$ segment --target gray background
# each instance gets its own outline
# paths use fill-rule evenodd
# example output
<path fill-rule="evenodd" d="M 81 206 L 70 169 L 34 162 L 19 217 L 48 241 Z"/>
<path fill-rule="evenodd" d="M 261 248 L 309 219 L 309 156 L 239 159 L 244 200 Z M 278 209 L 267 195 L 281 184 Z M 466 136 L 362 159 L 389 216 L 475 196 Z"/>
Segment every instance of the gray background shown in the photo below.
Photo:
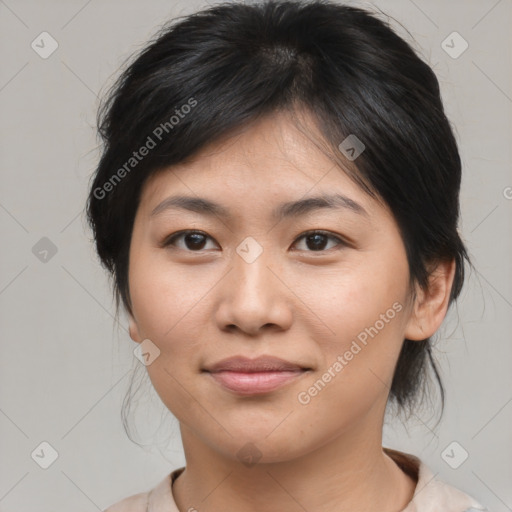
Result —
<path fill-rule="evenodd" d="M 94 128 L 98 100 L 126 57 L 142 46 L 163 21 L 207 5 L 196 1 L 48 1 L 0 0 L 1 68 L 0 74 L 1 154 L 0 224 L 2 232 L 0 287 L 1 367 L 0 379 L 0 511 L 97 511 L 128 495 L 149 489 L 172 469 L 184 464 L 177 423 L 163 408 L 151 387 L 144 385 L 135 420 L 143 447 L 129 441 L 123 430 L 119 412 L 132 369 L 142 367 L 132 352 L 136 345 L 129 339 L 124 316 L 120 327 L 115 324 L 108 280 L 96 259 L 82 212 L 89 180 L 99 156 Z M 494 511 L 512 510 L 512 351 L 511 220 L 512 214 L 511 133 L 512 87 L 511 0 L 450 1 L 398 0 L 374 3 L 408 29 L 417 41 L 417 47 L 438 74 L 449 119 L 453 122 L 464 162 L 461 229 L 478 272 L 471 274 L 458 305 L 450 313 L 442 329 L 438 350 L 448 394 L 445 416 L 437 429 L 428 414 L 413 416 L 407 430 L 391 416 L 385 430 L 386 445 L 420 455 L 440 477 L 470 493 Z M 440 44 L 455 30 L 470 44 L 458 59 L 447 54 Z M 60 46 L 45 60 L 30 45 L 44 31 L 48 31 Z M 45 440 L 58 452 L 58 458 L 45 470 L 36 461 L 49 461 L 49 450 L 37 448 Z M 452 465 L 470 454 L 456 470 L 441 455 L 454 440 L 448 451 Z M 43 253 L 48 244 L 47 237 L 58 251 Z M 403 28 L 392 23 L 403 36 L 409 37 Z M 372 8 L 369 2 L 350 2 Z M 448 43 L 460 50 L 460 42 Z"/>

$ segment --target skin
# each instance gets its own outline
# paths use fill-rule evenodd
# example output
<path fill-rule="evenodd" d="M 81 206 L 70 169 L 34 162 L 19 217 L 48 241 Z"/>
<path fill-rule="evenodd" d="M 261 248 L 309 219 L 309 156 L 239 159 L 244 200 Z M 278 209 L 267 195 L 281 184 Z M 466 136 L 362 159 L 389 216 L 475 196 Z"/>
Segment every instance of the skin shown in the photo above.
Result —
<path fill-rule="evenodd" d="M 299 131 L 286 113 L 275 113 L 250 124 L 232 136 L 203 148 L 193 159 L 159 172 L 145 183 L 135 220 L 130 250 L 129 283 L 131 301 L 130 336 L 137 343 L 149 338 L 161 353 L 146 369 L 159 397 L 179 421 L 187 466 L 172 488 L 179 511 L 281 511 L 398 511 L 412 499 L 415 483 L 382 450 L 383 417 L 396 361 L 404 338 L 419 340 L 435 333 L 446 313 L 455 268 L 453 261 L 440 263 L 434 270 L 428 291 L 411 285 L 405 249 L 396 223 L 387 206 L 363 192 L 349 177 Z M 221 386 L 201 369 L 234 354 L 249 357 L 271 355 L 312 368 L 276 391 L 258 396 L 239 396 Z M 397 302 L 403 307 L 306 405 L 299 402 L 298 394 L 310 388 L 365 329 L 371 326 Z M 276 222 L 270 214 L 280 203 L 335 191 L 362 205 L 366 216 L 345 208 L 324 208 Z M 152 210 L 169 196 L 180 194 L 219 202 L 232 213 L 231 219 L 171 208 L 151 217 Z M 263 252 L 250 264 L 235 251 L 247 236 L 256 240 Z M 261 458 L 248 467 L 236 453 L 248 443 L 254 443 Z M 200 230 L 208 235 L 199 241 L 182 236 L 164 247 L 161 242 L 179 230 Z M 307 230 L 328 230 L 320 250 L 302 236 Z M 318 133 L 311 122 L 310 133 Z"/>

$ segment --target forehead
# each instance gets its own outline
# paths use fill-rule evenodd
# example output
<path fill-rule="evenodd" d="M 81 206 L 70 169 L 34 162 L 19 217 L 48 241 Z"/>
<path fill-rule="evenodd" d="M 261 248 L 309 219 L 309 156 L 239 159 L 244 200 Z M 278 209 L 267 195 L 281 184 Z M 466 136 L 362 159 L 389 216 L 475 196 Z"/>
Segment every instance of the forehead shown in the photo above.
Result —
<path fill-rule="evenodd" d="M 142 194 L 141 205 L 148 215 L 168 196 L 177 194 L 215 198 L 238 209 L 251 208 L 255 213 L 260 207 L 268 209 L 268 203 L 281 203 L 311 196 L 321 196 L 337 194 L 362 206 L 362 210 L 370 211 L 380 207 L 369 195 L 345 173 L 353 171 L 354 165 L 340 156 L 342 167 L 329 156 L 329 150 L 311 119 L 302 117 L 299 127 L 287 112 L 278 112 L 257 120 L 204 147 L 193 156 L 185 161 L 158 171 L 147 180 Z"/>

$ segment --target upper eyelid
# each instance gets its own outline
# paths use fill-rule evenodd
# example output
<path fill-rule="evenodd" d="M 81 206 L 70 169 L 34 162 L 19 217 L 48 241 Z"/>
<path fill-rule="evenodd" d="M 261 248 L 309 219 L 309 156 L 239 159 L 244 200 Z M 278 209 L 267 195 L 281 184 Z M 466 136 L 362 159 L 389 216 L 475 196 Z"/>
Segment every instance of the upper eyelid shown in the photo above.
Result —
<path fill-rule="evenodd" d="M 328 231 L 324 230 L 309 230 L 298 236 L 296 240 L 299 240 L 309 235 L 320 234 L 325 236 L 331 238 L 335 239 L 342 243 L 347 243 L 345 239 L 340 235 L 337 235 Z"/>
<path fill-rule="evenodd" d="M 294 239 L 294 244 L 305 237 L 310 235 L 319 234 L 323 235 L 329 238 L 334 239 L 338 241 L 338 245 L 347 245 L 348 243 L 343 237 L 330 232 L 326 230 L 316 229 L 312 229 L 304 232 Z M 184 235 L 198 233 L 204 235 L 214 241 L 218 246 L 218 244 L 212 236 L 203 231 L 199 230 L 189 229 L 191 230 L 184 230 L 174 233 L 166 238 L 162 241 L 161 246 L 164 247 L 171 244 L 174 240 Z M 199 252 L 201 251 L 196 251 L 186 250 L 189 252 Z M 307 251 L 310 252 L 318 252 L 316 251 Z M 317 251 L 320 252 L 327 252 L 325 251 Z"/>

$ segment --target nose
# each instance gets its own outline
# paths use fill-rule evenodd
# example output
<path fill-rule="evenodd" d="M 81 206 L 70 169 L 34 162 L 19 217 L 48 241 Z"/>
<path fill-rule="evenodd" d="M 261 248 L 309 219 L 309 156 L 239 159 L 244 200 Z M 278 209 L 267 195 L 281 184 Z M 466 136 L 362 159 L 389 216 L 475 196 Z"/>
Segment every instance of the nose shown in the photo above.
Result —
<path fill-rule="evenodd" d="M 245 259 L 235 252 L 233 258 L 232 268 L 221 282 L 218 291 L 220 298 L 215 314 L 218 327 L 223 330 L 235 331 L 239 330 L 248 335 L 255 336 L 267 330 L 283 331 L 289 329 L 292 323 L 292 299 L 293 295 L 283 282 L 279 266 L 272 262 L 272 256 L 269 251 L 264 251 L 253 261 Z"/>

